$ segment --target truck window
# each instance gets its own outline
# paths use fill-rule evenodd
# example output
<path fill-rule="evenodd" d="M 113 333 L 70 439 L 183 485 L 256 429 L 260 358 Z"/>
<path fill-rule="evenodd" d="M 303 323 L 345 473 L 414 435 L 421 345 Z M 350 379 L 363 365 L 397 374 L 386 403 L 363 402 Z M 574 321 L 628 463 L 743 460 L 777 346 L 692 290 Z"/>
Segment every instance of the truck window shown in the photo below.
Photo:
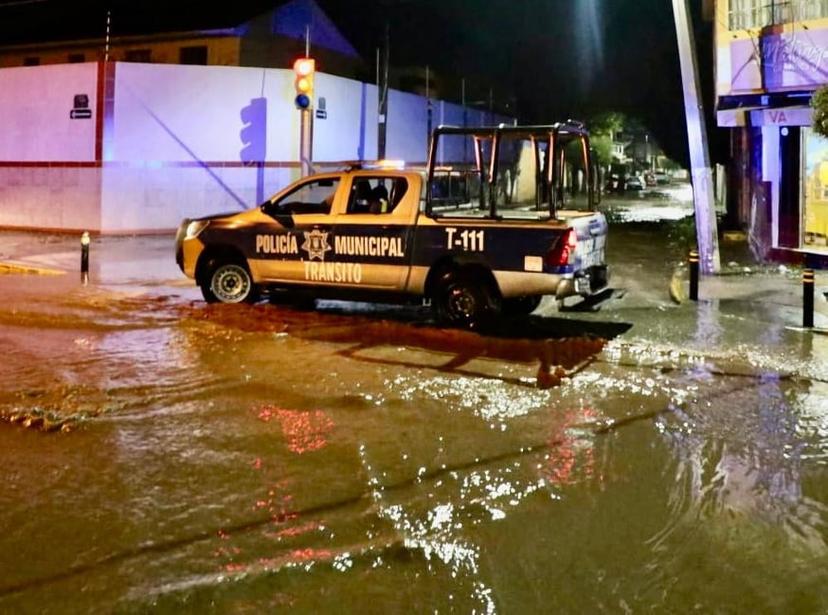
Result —
<path fill-rule="evenodd" d="M 339 185 L 339 177 L 317 179 L 301 184 L 289 193 L 278 200 L 269 202 L 265 208 L 265 212 L 280 215 L 329 214 Z"/>
<path fill-rule="evenodd" d="M 581 123 L 570 121 L 549 126 L 521 127 L 442 128 L 437 130 L 431 146 L 426 210 L 431 215 L 441 217 L 463 217 L 542 221 L 548 219 L 561 209 L 591 211 L 594 206 L 595 176 L 587 133 Z"/>
<path fill-rule="evenodd" d="M 353 178 L 347 209 L 347 214 L 387 214 L 393 212 L 400 203 L 408 189 L 408 181 L 403 177 L 374 177 L 358 176 Z"/>
<path fill-rule="evenodd" d="M 587 170 L 589 162 L 585 149 L 585 140 L 581 137 L 573 137 L 563 144 L 559 151 L 556 169 L 558 179 L 558 209 L 569 210 L 588 211 L 592 208 L 589 198 L 590 194 L 589 187 L 590 175 Z"/>
<path fill-rule="evenodd" d="M 441 135 L 436 154 L 436 158 L 428 196 L 432 212 L 441 215 L 456 217 L 481 217 L 488 209 L 488 191 L 487 182 L 492 140 L 476 138 L 472 135 L 452 135 Z"/>

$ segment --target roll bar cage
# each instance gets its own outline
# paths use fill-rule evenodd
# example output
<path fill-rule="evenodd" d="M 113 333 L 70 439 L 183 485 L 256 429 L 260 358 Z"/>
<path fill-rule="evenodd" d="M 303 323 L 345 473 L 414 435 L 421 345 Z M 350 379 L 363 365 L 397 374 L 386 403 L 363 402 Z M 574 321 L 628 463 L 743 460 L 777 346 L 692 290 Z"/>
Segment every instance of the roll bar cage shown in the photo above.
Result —
<path fill-rule="evenodd" d="M 556 218 L 563 177 L 563 165 L 554 163 L 564 159 L 564 146 L 571 141 L 571 137 L 580 139 L 582 143 L 589 202 L 592 206 L 595 201 L 594 171 L 588 131 L 583 123 L 575 120 L 548 125 L 522 126 L 501 125 L 494 127 L 463 127 L 441 126 L 434 129 L 430 145 L 427 170 L 426 214 L 432 216 L 432 188 L 440 138 L 445 135 L 468 136 L 474 138 L 474 152 L 476 165 L 480 180 L 480 199 L 481 207 L 488 199 L 489 217 L 498 218 L 495 198 L 499 164 L 500 145 L 504 137 L 520 138 L 531 140 L 534 150 L 536 174 L 536 208 L 540 210 L 545 201 L 551 217 Z M 486 141 L 492 144 L 489 163 L 484 164 L 483 145 Z M 541 144 L 546 144 L 546 151 L 542 149 Z"/>

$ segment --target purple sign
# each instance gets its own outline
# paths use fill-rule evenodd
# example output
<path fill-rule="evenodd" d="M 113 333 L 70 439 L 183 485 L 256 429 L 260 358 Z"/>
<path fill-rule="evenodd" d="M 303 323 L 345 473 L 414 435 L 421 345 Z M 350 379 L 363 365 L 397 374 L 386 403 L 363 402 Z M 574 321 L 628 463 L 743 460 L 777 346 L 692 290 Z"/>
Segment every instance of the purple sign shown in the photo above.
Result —
<path fill-rule="evenodd" d="M 799 89 L 813 89 L 828 82 L 828 29 L 818 29 L 788 33 L 769 33 L 757 39 L 740 40 L 731 44 L 731 81 L 733 93 L 762 90 L 767 91 Z"/>

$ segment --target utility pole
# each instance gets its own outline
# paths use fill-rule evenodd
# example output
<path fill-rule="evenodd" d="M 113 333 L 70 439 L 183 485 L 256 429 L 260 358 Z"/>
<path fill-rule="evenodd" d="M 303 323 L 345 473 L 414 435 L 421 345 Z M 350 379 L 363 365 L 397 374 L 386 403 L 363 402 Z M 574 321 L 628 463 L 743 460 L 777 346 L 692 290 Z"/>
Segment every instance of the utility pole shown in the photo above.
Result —
<path fill-rule="evenodd" d="M 466 128 L 468 123 L 466 104 L 466 83 L 465 78 L 461 78 L 461 101 L 463 121 L 463 128 Z M 467 145 L 468 139 L 463 138 L 463 163 L 467 162 Z"/>
<path fill-rule="evenodd" d="M 390 26 L 386 20 L 382 57 L 382 69 L 380 70 L 378 65 L 378 73 L 381 77 L 381 83 L 379 84 L 378 101 L 378 139 L 377 156 L 380 160 L 385 159 L 386 153 L 387 119 L 388 97 L 389 64 L 390 46 Z"/>
<path fill-rule="evenodd" d="M 433 126 L 433 113 L 430 89 L 430 67 L 426 65 L 426 89 L 427 111 L 427 143 L 429 147 L 427 151 L 430 151 L 430 143 Z"/>
<path fill-rule="evenodd" d="M 695 211 L 698 247 L 702 272 L 709 275 L 720 272 L 720 261 L 717 224 L 712 177 L 704 112 L 701 98 L 695 42 L 687 0 L 672 0 L 678 44 L 683 86 L 687 129 L 691 163 L 691 171 Z"/>
<path fill-rule="evenodd" d="M 107 62 L 109 61 L 110 48 L 111 32 L 111 10 L 107 10 L 106 27 L 105 44 L 105 48 L 104 61 Z"/>

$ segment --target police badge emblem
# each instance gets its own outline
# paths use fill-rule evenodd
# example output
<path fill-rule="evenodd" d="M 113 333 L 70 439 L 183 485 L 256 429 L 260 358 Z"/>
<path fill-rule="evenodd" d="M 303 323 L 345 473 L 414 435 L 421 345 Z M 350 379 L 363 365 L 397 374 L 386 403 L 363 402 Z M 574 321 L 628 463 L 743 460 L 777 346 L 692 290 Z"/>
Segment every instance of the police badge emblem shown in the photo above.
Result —
<path fill-rule="evenodd" d="M 332 250 L 327 240 L 329 233 L 315 228 L 312 232 L 304 232 L 305 242 L 301 245 L 302 249 L 308 252 L 309 261 L 316 259 L 324 262 L 326 252 Z"/>

